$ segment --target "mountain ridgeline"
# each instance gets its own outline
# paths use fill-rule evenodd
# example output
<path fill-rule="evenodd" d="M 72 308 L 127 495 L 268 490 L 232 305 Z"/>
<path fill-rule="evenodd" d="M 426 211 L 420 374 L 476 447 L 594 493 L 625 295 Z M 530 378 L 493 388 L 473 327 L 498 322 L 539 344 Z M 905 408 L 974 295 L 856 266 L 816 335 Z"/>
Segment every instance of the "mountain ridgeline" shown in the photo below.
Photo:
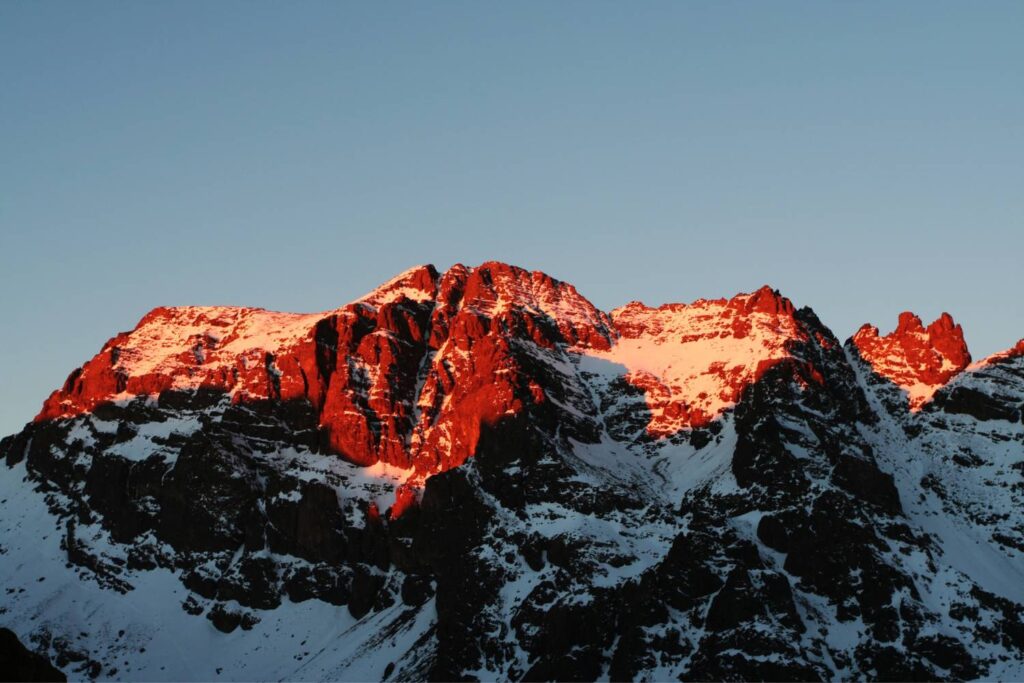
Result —
<path fill-rule="evenodd" d="M 0 574 L 6 578 L 0 625 L 72 678 L 171 680 L 597 680 L 909 680 L 1022 679 L 1024 663 L 1024 340 L 1000 354 L 973 362 L 959 326 L 946 314 L 929 325 L 907 312 L 889 335 L 867 324 L 844 344 L 814 315 L 768 287 L 736 297 L 650 307 L 637 302 L 603 313 L 566 282 L 501 263 L 411 269 L 350 304 L 316 315 L 224 307 L 157 308 L 109 342 L 47 399 L 35 420 L 0 442 Z"/>

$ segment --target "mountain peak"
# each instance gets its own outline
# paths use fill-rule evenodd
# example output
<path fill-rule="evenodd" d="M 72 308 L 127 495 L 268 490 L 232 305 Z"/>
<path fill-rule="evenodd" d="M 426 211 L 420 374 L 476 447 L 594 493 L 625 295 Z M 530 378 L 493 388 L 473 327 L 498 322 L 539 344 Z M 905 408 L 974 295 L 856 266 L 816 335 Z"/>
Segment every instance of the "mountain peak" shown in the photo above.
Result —
<path fill-rule="evenodd" d="M 909 334 L 918 333 L 924 331 L 923 323 L 920 317 L 911 311 L 904 311 L 899 314 L 897 327 L 892 334 L 902 337 Z"/>
<path fill-rule="evenodd" d="M 372 305 L 377 306 L 394 301 L 403 297 L 416 301 L 424 301 L 433 298 L 436 294 L 440 275 L 434 266 L 430 264 L 415 266 L 404 271 L 357 300 Z"/>
<path fill-rule="evenodd" d="M 960 327 L 949 314 L 944 312 L 925 328 L 920 317 L 910 311 L 899 314 L 897 327 L 889 334 L 880 337 L 878 328 L 869 324 L 863 325 L 850 340 L 861 356 L 877 374 L 889 380 L 907 392 L 910 410 L 917 410 L 931 399 L 935 392 L 968 366 L 972 360 Z"/>
<path fill-rule="evenodd" d="M 789 357 L 792 342 L 806 338 L 807 334 L 795 317 L 793 303 L 766 285 L 753 293 L 737 295 L 730 299 L 701 299 L 689 304 L 672 303 L 653 308 L 635 301 L 613 311 L 612 316 L 618 336 L 612 348 L 596 355 L 626 369 L 626 380 L 645 392 L 651 415 L 648 432 L 655 436 L 669 435 L 686 428 L 705 426 L 738 401 L 743 391 L 762 376 L 769 368 Z"/>
<path fill-rule="evenodd" d="M 776 315 L 792 315 L 794 311 L 792 302 L 777 290 L 766 284 L 750 294 L 739 294 L 729 302 L 735 306 L 742 306 L 746 312 L 759 312 Z"/>

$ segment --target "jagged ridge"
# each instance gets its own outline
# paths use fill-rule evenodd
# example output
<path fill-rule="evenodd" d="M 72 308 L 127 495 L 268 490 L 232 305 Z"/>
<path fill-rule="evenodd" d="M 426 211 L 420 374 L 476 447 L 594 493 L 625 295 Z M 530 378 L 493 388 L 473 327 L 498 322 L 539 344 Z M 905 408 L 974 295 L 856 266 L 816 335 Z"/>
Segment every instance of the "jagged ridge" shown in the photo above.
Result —
<path fill-rule="evenodd" d="M 474 268 L 414 268 L 337 311 L 300 316 L 249 309 L 158 309 L 111 342 L 49 399 L 37 420 L 0 444 L 9 469 L 0 479 L 4 550 L 0 564 L 10 577 L 9 613 L 21 638 L 82 675 L 158 678 L 230 678 L 659 679 L 1015 678 L 1024 670 L 1022 493 L 1024 345 L 971 366 L 959 328 L 945 316 L 928 328 L 904 315 L 896 335 L 865 328 L 843 346 L 809 309 L 798 309 L 770 287 L 727 299 L 651 307 L 634 303 L 605 315 L 564 282 L 500 263 Z M 141 593 L 164 628 L 154 630 L 128 607 Z M 207 629 L 253 631 L 229 639 Z M 927 385 L 930 401 L 914 399 L 917 385 Z M 131 624 L 124 645 L 113 624 Z"/>

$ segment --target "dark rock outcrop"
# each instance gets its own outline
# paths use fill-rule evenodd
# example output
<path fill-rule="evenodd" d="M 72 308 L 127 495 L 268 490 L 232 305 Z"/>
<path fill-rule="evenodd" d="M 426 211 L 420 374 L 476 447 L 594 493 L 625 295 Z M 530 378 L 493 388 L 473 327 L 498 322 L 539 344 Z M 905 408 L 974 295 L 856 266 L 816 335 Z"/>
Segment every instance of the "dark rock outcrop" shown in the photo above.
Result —
<path fill-rule="evenodd" d="M 0 628 L 0 681 L 48 682 L 53 681 L 63 682 L 67 680 L 66 676 L 49 662 L 47 658 L 29 650 L 21 643 L 13 632 L 5 628 Z"/>

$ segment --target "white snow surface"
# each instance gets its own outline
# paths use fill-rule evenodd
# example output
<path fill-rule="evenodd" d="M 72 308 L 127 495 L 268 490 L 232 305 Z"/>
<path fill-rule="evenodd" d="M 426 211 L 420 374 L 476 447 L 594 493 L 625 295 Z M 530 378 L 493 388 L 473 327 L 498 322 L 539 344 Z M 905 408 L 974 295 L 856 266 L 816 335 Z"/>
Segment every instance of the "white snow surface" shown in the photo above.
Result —
<path fill-rule="evenodd" d="M 977 582 L 982 588 L 1024 604 L 1024 551 L 993 541 L 993 533 L 1012 531 L 1015 527 L 1024 528 L 1023 497 L 1004 482 L 1018 481 L 1021 475 L 1010 468 L 1024 461 L 1024 424 L 996 420 L 980 421 L 970 416 L 922 411 L 901 415 L 887 411 L 877 388 L 867 381 L 869 370 L 866 365 L 850 360 L 860 377 L 861 385 L 881 423 L 871 428 L 861 427 L 862 433 L 872 445 L 883 470 L 893 474 L 906 515 L 941 544 L 945 561 Z M 991 361 L 1005 358 L 1005 354 L 998 354 L 975 364 L 951 380 L 950 385 L 973 386 L 986 389 L 990 395 L 997 380 L 986 371 L 994 367 Z M 1019 405 L 1024 405 L 1024 381 L 1013 382 L 1005 379 L 1000 383 L 1003 391 L 1015 395 Z M 953 458 L 964 453 L 982 453 L 985 459 L 969 467 L 959 465 Z M 942 493 L 923 488 L 921 482 L 927 478 L 940 484 Z M 911 437 L 904 428 L 908 425 L 915 428 Z M 1016 361 L 1024 367 L 1024 357 Z"/>
<path fill-rule="evenodd" d="M 415 644 L 430 630 L 435 614 L 432 600 L 414 611 L 398 601 L 393 607 L 355 620 L 347 609 L 316 600 L 293 603 L 285 596 L 280 608 L 257 611 L 260 620 L 251 631 L 237 630 L 227 635 L 217 630 L 206 618 L 189 615 L 181 606 L 190 593 L 175 573 L 165 569 L 131 572 L 127 579 L 134 588 L 125 594 L 100 586 L 86 570 L 68 564 L 62 544 L 64 525 L 51 515 L 42 497 L 27 478 L 24 462 L 0 475 L 0 574 L 5 592 L 0 623 L 12 629 L 31 647 L 45 631 L 66 641 L 70 650 L 77 650 L 104 664 L 100 679 L 163 681 L 190 680 L 380 680 L 389 664 L 394 663 L 396 672 L 417 664 Z M 77 535 L 106 559 L 123 558 L 125 547 L 111 542 L 104 531 L 95 525 L 78 527 Z M 359 474 L 353 486 L 393 491 L 393 487 L 368 472 Z M 71 665 L 66 670 L 71 680 L 86 678 Z M 377 472 L 385 481 L 392 472 Z M 4 614 L 18 615 L 13 623 Z"/>
<path fill-rule="evenodd" d="M 622 332 L 614 341 L 610 350 L 577 349 L 583 355 L 606 363 L 587 363 L 584 369 L 603 374 L 624 374 L 628 381 L 644 388 L 651 417 L 650 431 L 663 434 L 677 432 L 693 425 L 690 415 L 695 411 L 704 416 L 696 418 L 698 425 L 716 418 L 734 405 L 743 387 L 755 381 L 760 370 L 791 356 L 786 344 L 804 335 L 792 317 L 761 312 L 741 312 L 724 300 L 700 300 L 688 305 L 675 304 L 654 308 L 635 303 L 612 311 L 612 318 Z"/>
<path fill-rule="evenodd" d="M 233 366 L 238 359 L 250 358 L 262 363 L 262 352 L 276 353 L 309 335 L 317 321 L 323 317 L 324 313 L 300 314 L 267 311 L 262 309 L 231 307 L 189 307 L 166 308 L 170 321 L 156 316 L 146 318 L 120 346 L 119 362 L 130 376 L 173 372 L 183 364 L 181 355 L 191 353 L 197 354 L 196 361 L 208 367 L 213 363 Z M 213 349 L 196 348 L 203 341 Z M 188 377 L 181 377 L 181 382 L 188 386 Z"/>

